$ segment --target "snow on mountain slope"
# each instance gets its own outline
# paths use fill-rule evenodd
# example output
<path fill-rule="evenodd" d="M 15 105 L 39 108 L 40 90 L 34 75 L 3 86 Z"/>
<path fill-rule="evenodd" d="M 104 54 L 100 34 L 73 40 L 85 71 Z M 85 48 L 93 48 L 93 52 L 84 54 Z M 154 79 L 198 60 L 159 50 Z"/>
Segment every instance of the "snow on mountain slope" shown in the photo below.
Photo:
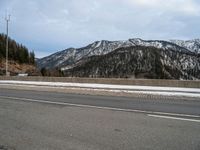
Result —
<path fill-rule="evenodd" d="M 112 42 L 108 41 L 97 41 L 93 43 L 88 45 L 88 46 L 76 49 L 72 48 L 61 51 L 51 55 L 38 60 L 37 63 L 39 67 L 40 68 L 44 67 L 48 69 L 54 68 L 57 67 L 63 67 L 69 65 L 71 65 L 81 59 L 87 57 L 95 55 L 103 55 L 108 53 L 122 46 L 128 46 L 127 43 L 126 43 L 122 41 L 116 41 Z M 131 46 L 131 42 L 129 45 Z"/>
<path fill-rule="evenodd" d="M 185 48 L 175 44 L 171 42 L 159 40 L 150 40 L 134 39 L 129 39 L 129 41 L 133 43 L 134 46 L 142 46 L 151 47 L 160 48 L 166 50 L 170 49 L 173 50 L 183 52 L 190 53 L 190 51 L 189 50 Z"/>
<path fill-rule="evenodd" d="M 188 41 L 180 40 L 170 40 L 170 42 L 174 43 L 191 51 L 197 53 L 195 54 L 200 54 L 200 39 L 196 39 L 192 40 L 186 40 Z"/>
<path fill-rule="evenodd" d="M 37 63 L 39 68 L 46 67 L 44 68 L 50 69 L 58 67 L 58 68 L 62 68 L 62 70 L 64 70 L 70 68 L 75 64 L 80 61 L 91 56 L 95 56 L 104 55 L 109 53 L 119 48 L 123 47 L 138 46 L 142 46 L 160 48 L 166 50 L 170 49 L 175 51 L 179 51 L 187 53 L 191 53 L 190 52 L 185 46 L 183 47 L 178 45 L 173 42 L 164 41 L 156 40 L 150 40 L 148 41 L 137 38 L 133 39 L 131 39 L 124 41 L 105 41 L 107 40 L 97 41 L 88 45 L 88 46 L 76 49 L 74 48 L 70 48 L 56 53 L 38 60 Z"/>
<path fill-rule="evenodd" d="M 132 46 L 128 47 L 124 47 L 117 49 L 114 51 L 105 55 L 97 56 L 93 56 L 86 59 L 81 63 L 76 65 L 72 68 L 67 69 L 64 71 L 64 75 L 70 77 L 89 77 L 110 78 L 144 78 L 167 79 L 188 79 L 193 80 L 200 79 L 200 60 L 198 56 L 193 53 L 187 53 L 178 51 L 170 50 L 172 49 L 166 50 L 157 48 L 149 46 L 150 47 L 142 46 Z"/>
<path fill-rule="evenodd" d="M 64 50 L 53 54 L 49 56 L 37 60 L 37 64 L 41 69 L 42 67 L 49 68 L 55 68 L 61 66 L 61 64 L 65 63 L 63 62 L 68 62 L 68 64 L 73 63 L 73 60 L 75 56 L 76 49 L 72 48 L 70 48 L 65 50 Z"/>

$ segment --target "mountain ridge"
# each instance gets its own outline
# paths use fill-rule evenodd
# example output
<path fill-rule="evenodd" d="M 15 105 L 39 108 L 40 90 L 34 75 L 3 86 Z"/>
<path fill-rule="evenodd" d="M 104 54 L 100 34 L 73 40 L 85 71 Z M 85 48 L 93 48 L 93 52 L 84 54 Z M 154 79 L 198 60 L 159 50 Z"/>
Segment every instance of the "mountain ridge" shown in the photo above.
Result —
<path fill-rule="evenodd" d="M 192 50 L 188 50 L 186 47 L 182 47 L 174 42 L 167 41 L 161 40 L 143 40 L 139 38 L 135 38 L 131 39 L 118 41 L 110 41 L 106 40 L 96 41 L 84 47 L 78 48 L 69 48 L 55 53 L 40 59 L 37 62 L 39 68 L 43 68 L 44 67 L 48 69 L 57 68 L 63 68 L 73 64 L 83 58 L 92 56 L 97 55 L 104 55 L 116 49 L 121 47 L 138 46 L 150 46 L 158 48 L 169 49 L 173 49 L 179 51 L 185 51 L 189 53 L 193 53 L 193 51 Z"/>
<path fill-rule="evenodd" d="M 103 77 L 110 78 L 108 77 L 127 78 L 144 78 L 167 79 L 188 79 L 193 80 L 200 79 L 200 55 L 198 47 L 198 40 L 185 41 L 181 41 L 148 40 L 143 40 L 138 38 L 121 41 L 110 41 L 104 40 L 100 41 L 96 41 L 84 47 L 78 48 L 70 48 L 53 54 L 38 61 L 38 65 L 42 68 L 48 69 L 49 70 L 54 69 L 61 70 L 65 76 L 76 77 Z"/>
<path fill-rule="evenodd" d="M 127 47 L 119 48 L 105 55 L 95 56 L 90 57 L 86 59 L 79 64 L 75 66 L 64 71 L 64 76 L 75 77 L 83 77 L 116 78 L 143 78 L 166 79 L 187 79 L 194 80 L 200 78 L 200 59 L 195 54 L 178 51 L 175 54 L 173 50 L 165 50 L 153 47 L 135 46 Z"/>

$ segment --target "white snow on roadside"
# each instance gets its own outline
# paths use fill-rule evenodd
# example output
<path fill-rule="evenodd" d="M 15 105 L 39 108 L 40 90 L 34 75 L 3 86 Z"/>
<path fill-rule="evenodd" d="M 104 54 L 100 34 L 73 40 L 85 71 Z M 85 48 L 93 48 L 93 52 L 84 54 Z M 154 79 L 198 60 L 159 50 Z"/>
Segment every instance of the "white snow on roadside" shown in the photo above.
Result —
<path fill-rule="evenodd" d="M 44 86 L 62 88 L 66 87 L 77 88 L 85 88 L 91 90 L 91 89 L 101 91 L 121 92 L 129 93 L 148 94 L 157 95 L 176 96 L 195 97 L 199 97 L 200 99 L 200 89 L 198 88 L 187 88 L 171 87 L 167 87 L 149 86 L 145 86 L 125 85 L 120 85 L 102 84 L 82 83 L 73 83 L 53 82 L 47 82 L 27 81 L 23 81 L 5 80 L 0 80 L 0 84 L 8 84 L 25 85 Z"/>

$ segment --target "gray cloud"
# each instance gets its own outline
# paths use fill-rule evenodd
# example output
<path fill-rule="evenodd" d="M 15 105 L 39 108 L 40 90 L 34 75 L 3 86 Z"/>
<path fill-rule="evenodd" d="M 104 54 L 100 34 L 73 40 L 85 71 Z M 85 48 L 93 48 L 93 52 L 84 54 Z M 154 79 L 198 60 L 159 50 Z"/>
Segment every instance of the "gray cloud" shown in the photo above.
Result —
<path fill-rule="evenodd" d="M 28 46 L 28 48 L 35 50 L 37 57 L 41 57 L 50 53 L 73 46 L 76 47 L 80 47 L 96 40 L 103 40 L 101 39 L 114 40 L 125 39 L 137 37 L 147 39 L 172 39 L 177 38 L 186 39 L 199 38 L 200 36 L 199 28 L 200 24 L 200 3 L 196 0 L 168 0 L 167 3 L 162 0 L 81 0 L 14 0 L 0 0 L 0 14 L 1 18 L 0 23 L 0 32 L 5 32 L 5 23 L 3 19 L 6 8 L 11 13 L 12 17 L 10 28 L 10 36 L 22 43 Z"/>

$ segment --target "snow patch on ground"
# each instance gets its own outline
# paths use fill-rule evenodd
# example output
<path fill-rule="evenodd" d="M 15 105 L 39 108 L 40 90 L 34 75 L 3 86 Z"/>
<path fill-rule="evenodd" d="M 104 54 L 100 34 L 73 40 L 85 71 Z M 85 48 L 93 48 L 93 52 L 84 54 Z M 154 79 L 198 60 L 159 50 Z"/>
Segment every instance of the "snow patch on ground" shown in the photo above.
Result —
<path fill-rule="evenodd" d="M 149 86 L 145 86 L 125 85 L 121 85 L 103 84 L 83 83 L 73 83 L 53 82 L 47 82 L 27 81 L 22 81 L 6 80 L 2 80 L 1 79 L 0 84 L 9 84 L 26 85 L 31 86 L 29 85 L 40 86 L 45 86 L 61 88 L 69 87 L 72 88 L 85 88 L 85 90 L 92 90 L 116 92 L 134 93 L 141 94 L 159 95 L 172 96 L 177 96 L 192 97 L 196 97 L 200 98 L 200 89 L 198 88 L 185 88 L 173 87 L 169 87 Z"/>

